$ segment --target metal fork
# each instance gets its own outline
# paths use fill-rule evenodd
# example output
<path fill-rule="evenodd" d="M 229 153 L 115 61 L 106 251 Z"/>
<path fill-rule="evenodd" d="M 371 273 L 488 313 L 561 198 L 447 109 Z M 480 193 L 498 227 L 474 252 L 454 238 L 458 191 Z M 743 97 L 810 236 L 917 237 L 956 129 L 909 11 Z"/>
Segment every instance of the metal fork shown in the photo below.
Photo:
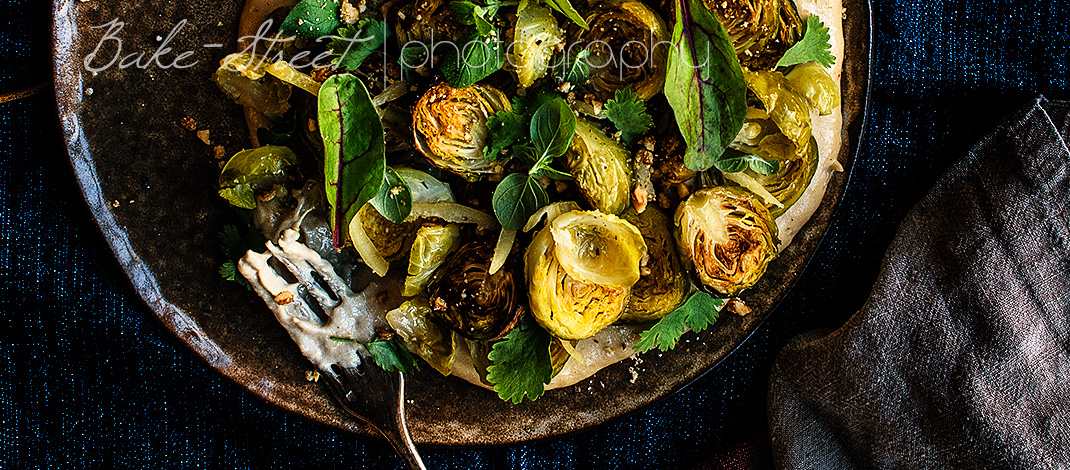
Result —
<path fill-rule="evenodd" d="M 383 435 L 410 469 L 426 470 L 408 432 L 405 419 L 404 375 L 399 372 L 388 372 L 375 365 L 362 346 L 339 340 L 344 339 L 365 342 L 373 339 L 375 319 L 360 305 L 361 297 L 353 293 L 329 263 L 307 246 L 298 241 L 299 233 L 293 229 L 287 229 L 281 234 L 278 244 L 266 242 L 267 253 L 248 252 L 239 263 L 239 271 L 250 283 L 298 345 L 303 353 L 317 368 L 331 394 L 346 412 L 370 425 Z M 289 283 L 276 268 L 281 264 L 298 282 Z M 310 300 L 320 309 L 318 314 Z"/>

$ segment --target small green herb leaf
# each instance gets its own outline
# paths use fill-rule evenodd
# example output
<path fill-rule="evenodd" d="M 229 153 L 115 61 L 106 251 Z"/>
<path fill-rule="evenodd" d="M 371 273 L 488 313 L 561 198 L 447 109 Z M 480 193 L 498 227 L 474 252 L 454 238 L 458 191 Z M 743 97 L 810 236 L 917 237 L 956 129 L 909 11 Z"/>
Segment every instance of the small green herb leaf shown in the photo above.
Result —
<path fill-rule="evenodd" d="M 574 8 L 568 0 L 543 0 L 543 3 L 562 14 L 584 29 L 589 29 L 589 26 L 583 18 Z"/>
<path fill-rule="evenodd" d="M 748 166 L 748 160 L 749 154 L 730 148 L 725 150 L 722 156 L 718 159 L 714 161 L 714 167 L 718 170 L 725 173 L 736 173 L 744 171 Z"/>
<path fill-rule="evenodd" d="M 782 67 L 813 61 L 827 67 L 833 66 L 836 59 L 830 52 L 831 48 L 829 30 L 821 21 L 817 15 L 811 14 L 807 19 L 807 25 L 803 38 L 786 51 L 776 65 Z"/>
<path fill-rule="evenodd" d="M 312 38 L 332 35 L 341 25 L 339 18 L 340 0 L 301 0 L 290 12 L 280 26 L 280 32 L 287 35 Z"/>
<path fill-rule="evenodd" d="M 590 67 L 587 60 L 590 54 L 589 50 L 585 49 L 573 57 L 571 61 L 562 61 L 562 67 L 558 69 L 555 75 L 558 82 L 568 82 L 574 87 L 580 86 L 587 82 L 590 76 Z"/>
<path fill-rule="evenodd" d="M 522 402 L 525 396 L 530 400 L 535 400 L 544 393 L 546 384 L 550 382 L 553 372 L 549 349 L 552 337 L 536 323 L 529 314 L 502 339 L 494 343 L 488 357 L 492 363 L 488 368 L 487 380 L 492 383 L 494 389 L 502 400 L 518 404 Z"/>
<path fill-rule="evenodd" d="M 704 171 L 712 166 L 739 132 L 747 113 L 746 86 L 734 48 L 721 22 L 699 0 L 675 0 L 676 17 L 667 64 L 665 95 L 673 110 L 680 130 L 688 146 L 684 158 L 685 166 L 694 171 Z"/>
<path fill-rule="evenodd" d="M 562 98 L 555 98 L 540 106 L 533 115 L 530 126 L 530 137 L 539 156 L 538 162 L 551 160 L 564 154 L 574 137 L 576 125 L 576 117 Z"/>
<path fill-rule="evenodd" d="M 609 100 L 605 103 L 605 115 L 621 133 L 621 140 L 628 145 L 633 145 L 646 133 L 653 127 L 653 120 L 646 111 L 645 103 L 638 99 L 637 95 L 630 89 L 625 88 L 616 90 L 614 98 Z"/>
<path fill-rule="evenodd" d="M 375 19 L 361 21 L 360 26 L 348 26 L 338 29 L 337 34 L 338 38 L 332 40 L 330 44 L 331 53 L 336 57 L 335 66 L 344 71 L 356 71 L 367 57 L 375 51 L 381 48 L 390 34 L 389 30 L 384 22 Z"/>
<path fill-rule="evenodd" d="M 467 87 L 483 79 L 500 69 L 504 62 L 502 43 L 494 31 L 487 35 L 481 35 L 474 31 L 469 31 L 456 45 L 461 48 L 461 54 L 452 54 L 453 60 L 446 60 L 442 66 L 442 73 L 451 86 L 455 88 L 462 88 Z"/>
<path fill-rule="evenodd" d="M 343 246 L 349 223 L 363 205 L 377 195 L 382 187 L 385 176 L 385 140 L 384 128 L 366 87 L 358 78 L 349 74 L 333 75 L 322 84 L 318 99 L 318 122 L 324 145 L 324 165 L 327 200 L 331 208 L 330 222 L 333 232 L 334 247 L 339 250 Z"/>
<path fill-rule="evenodd" d="M 522 229 L 530 217 L 539 209 L 549 203 L 548 196 L 543 187 L 530 175 L 519 173 L 514 173 L 507 176 L 499 183 L 492 196 L 492 205 L 496 216 L 504 229 L 511 230 L 518 230 Z"/>
<path fill-rule="evenodd" d="M 417 371 L 419 367 L 413 355 L 403 346 L 393 339 L 389 340 L 377 339 L 371 342 L 363 343 L 377 365 L 388 372 L 399 371 L 406 373 L 411 373 Z"/>
<path fill-rule="evenodd" d="M 490 3 L 487 7 L 480 6 L 469 1 L 452 1 L 449 5 L 450 9 L 457 21 L 464 25 L 475 26 L 477 33 L 484 36 L 490 34 L 494 27 L 491 21 L 500 6 L 496 3 Z"/>
<path fill-rule="evenodd" d="M 378 193 L 370 202 L 382 216 L 394 223 L 402 223 L 410 214 L 412 207 L 412 197 L 410 189 L 402 177 L 392 168 L 392 167 L 386 166 L 385 171 L 385 177 L 382 185 Z"/>
<path fill-rule="evenodd" d="M 763 175 L 773 175 L 780 171 L 780 162 L 776 161 L 766 160 L 757 156 L 751 155 L 749 159 L 749 166 L 751 170 Z"/>
<path fill-rule="evenodd" d="M 503 110 L 498 112 L 489 118 L 486 125 L 489 131 L 487 146 L 484 149 L 484 157 L 492 161 L 497 160 L 504 149 L 518 142 L 521 138 L 525 136 L 526 129 L 524 117 L 512 111 Z"/>
<path fill-rule="evenodd" d="M 725 303 L 724 299 L 714 298 L 707 293 L 700 291 L 693 294 L 686 302 L 664 317 L 650 329 L 640 334 L 640 339 L 633 349 L 642 353 L 648 352 L 656 347 L 662 351 L 668 351 L 673 349 L 688 327 L 697 333 L 702 331 L 717 321 L 719 312 Z"/>

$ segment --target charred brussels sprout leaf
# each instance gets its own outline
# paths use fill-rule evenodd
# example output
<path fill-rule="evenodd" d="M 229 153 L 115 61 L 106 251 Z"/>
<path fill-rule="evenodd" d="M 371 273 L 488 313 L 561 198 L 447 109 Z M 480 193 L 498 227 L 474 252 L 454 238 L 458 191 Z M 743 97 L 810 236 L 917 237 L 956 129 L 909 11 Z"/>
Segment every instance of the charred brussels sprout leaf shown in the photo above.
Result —
<path fill-rule="evenodd" d="M 526 7 L 519 10 L 509 64 L 516 74 L 519 87 L 523 89 L 532 86 L 536 80 L 544 76 L 550 63 L 552 55 L 556 47 L 564 42 L 563 33 L 558 26 L 549 9 L 529 3 Z"/>
<path fill-rule="evenodd" d="M 229 55 L 223 59 L 213 77 L 218 86 L 227 96 L 238 104 L 261 112 L 270 116 L 280 116 L 290 109 L 289 100 L 293 90 L 290 85 L 267 73 L 268 62 L 265 56 L 244 53 Z"/>
<path fill-rule="evenodd" d="M 412 297 L 420 294 L 428 284 L 433 273 L 445 260 L 446 256 L 460 244 L 460 226 L 456 224 L 448 225 L 429 225 L 421 227 L 417 232 L 416 238 L 410 251 L 409 265 L 402 295 Z"/>
<path fill-rule="evenodd" d="M 450 255 L 436 273 L 428 289 L 432 311 L 431 315 L 465 337 L 474 340 L 492 340 L 500 337 L 513 328 L 523 308 L 519 295 L 520 278 L 515 257 L 507 260 L 504 267 L 493 275 L 488 274 L 493 255 L 494 245 L 484 240 L 475 240 L 463 246 Z"/>
<path fill-rule="evenodd" d="M 819 112 L 822 116 L 831 114 L 835 108 L 840 105 L 840 92 L 835 82 L 824 67 L 813 63 L 799 64 L 789 72 L 786 77 L 792 88 L 806 99 L 810 106 Z"/>
<path fill-rule="evenodd" d="M 430 365 L 443 375 L 450 375 L 454 358 L 454 340 L 452 332 L 443 330 L 429 318 L 430 307 L 425 299 L 413 299 L 405 302 L 396 309 L 387 312 L 386 320 L 400 338 L 405 347 L 422 358 Z"/>
<path fill-rule="evenodd" d="M 256 209 L 255 193 L 260 190 L 267 190 L 286 181 L 287 171 L 297 163 L 297 155 L 287 147 L 277 146 L 264 146 L 254 149 L 244 150 L 234 155 L 223 168 L 219 178 L 219 194 L 233 205 L 245 209 Z"/>
<path fill-rule="evenodd" d="M 511 331 L 500 341 L 495 342 L 488 356 L 492 364 L 487 369 L 487 378 L 501 399 L 518 404 L 526 397 L 530 400 L 538 399 L 545 391 L 545 385 L 551 381 L 553 373 L 553 366 L 550 355 L 551 335 L 544 330 L 526 315 L 518 326 Z"/>
<path fill-rule="evenodd" d="M 576 126 L 576 133 L 566 153 L 568 167 L 581 191 L 594 208 L 606 213 L 615 214 L 623 210 L 628 203 L 631 178 L 628 161 L 629 152 L 617 142 L 610 138 L 586 119 L 578 119 Z"/>
<path fill-rule="evenodd" d="M 764 205 L 751 193 L 740 188 L 720 186 L 701 190 L 694 193 L 678 207 L 675 216 L 677 243 L 690 268 L 702 285 L 720 294 L 733 295 L 755 284 L 765 272 L 769 262 L 777 256 L 776 226 Z"/>

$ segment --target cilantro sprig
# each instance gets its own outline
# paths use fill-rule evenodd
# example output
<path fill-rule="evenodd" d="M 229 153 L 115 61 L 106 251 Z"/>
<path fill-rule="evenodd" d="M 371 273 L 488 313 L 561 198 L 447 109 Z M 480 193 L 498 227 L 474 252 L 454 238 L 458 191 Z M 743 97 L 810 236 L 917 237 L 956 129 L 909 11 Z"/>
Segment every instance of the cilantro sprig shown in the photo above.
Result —
<path fill-rule="evenodd" d="M 526 397 L 530 400 L 534 400 L 543 395 L 546 386 L 551 380 L 553 372 L 549 349 L 551 342 L 551 335 L 537 324 L 530 315 L 526 315 L 503 339 L 494 343 L 488 357 L 492 363 L 487 370 L 487 379 L 502 400 L 518 404 Z"/>
<path fill-rule="evenodd" d="M 806 30 L 802 39 L 788 49 L 776 65 L 782 67 L 813 61 L 827 67 L 832 66 L 836 59 L 830 52 L 831 48 L 829 28 L 825 26 L 817 15 L 812 14 L 807 19 Z"/>
<path fill-rule="evenodd" d="M 651 117 L 646 111 L 645 105 L 632 90 L 626 88 L 617 90 L 614 97 L 605 103 L 605 115 L 621 133 L 621 140 L 627 145 L 633 145 L 653 127 L 653 121 Z"/>
<path fill-rule="evenodd" d="M 637 352 L 644 353 L 656 348 L 662 351 L 668 351 L 674 349 L 679 340 L 689 327 L 694 332 L 700 332 L 717 321 L 719 311 L 725 304 L 725 299 L 714 298 L 707 293 L 700 291 L 693 294 L 686 302 L 664 317 L 648 330 L 640 334 L 640 339 L 634 348 Z"/>

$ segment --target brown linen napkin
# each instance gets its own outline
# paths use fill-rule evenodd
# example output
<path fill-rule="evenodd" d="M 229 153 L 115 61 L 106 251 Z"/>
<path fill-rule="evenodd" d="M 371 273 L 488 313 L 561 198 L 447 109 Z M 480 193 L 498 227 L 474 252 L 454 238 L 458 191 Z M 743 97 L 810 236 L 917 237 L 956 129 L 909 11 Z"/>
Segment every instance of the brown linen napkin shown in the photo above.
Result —
<path fill-rule="evenodd" d="M 797 337 L 779 354 L 771 376 L 768 414 L 776 465 L 787 468 L 1070 468 L 1070 153 L 1065 142 L 1070 125 L 1070 103 L 1039 100 L 1008 119 L 959 162 L 907 216 L 886 255 L 882 271 L 866 304 L 839 330 Z"/>

